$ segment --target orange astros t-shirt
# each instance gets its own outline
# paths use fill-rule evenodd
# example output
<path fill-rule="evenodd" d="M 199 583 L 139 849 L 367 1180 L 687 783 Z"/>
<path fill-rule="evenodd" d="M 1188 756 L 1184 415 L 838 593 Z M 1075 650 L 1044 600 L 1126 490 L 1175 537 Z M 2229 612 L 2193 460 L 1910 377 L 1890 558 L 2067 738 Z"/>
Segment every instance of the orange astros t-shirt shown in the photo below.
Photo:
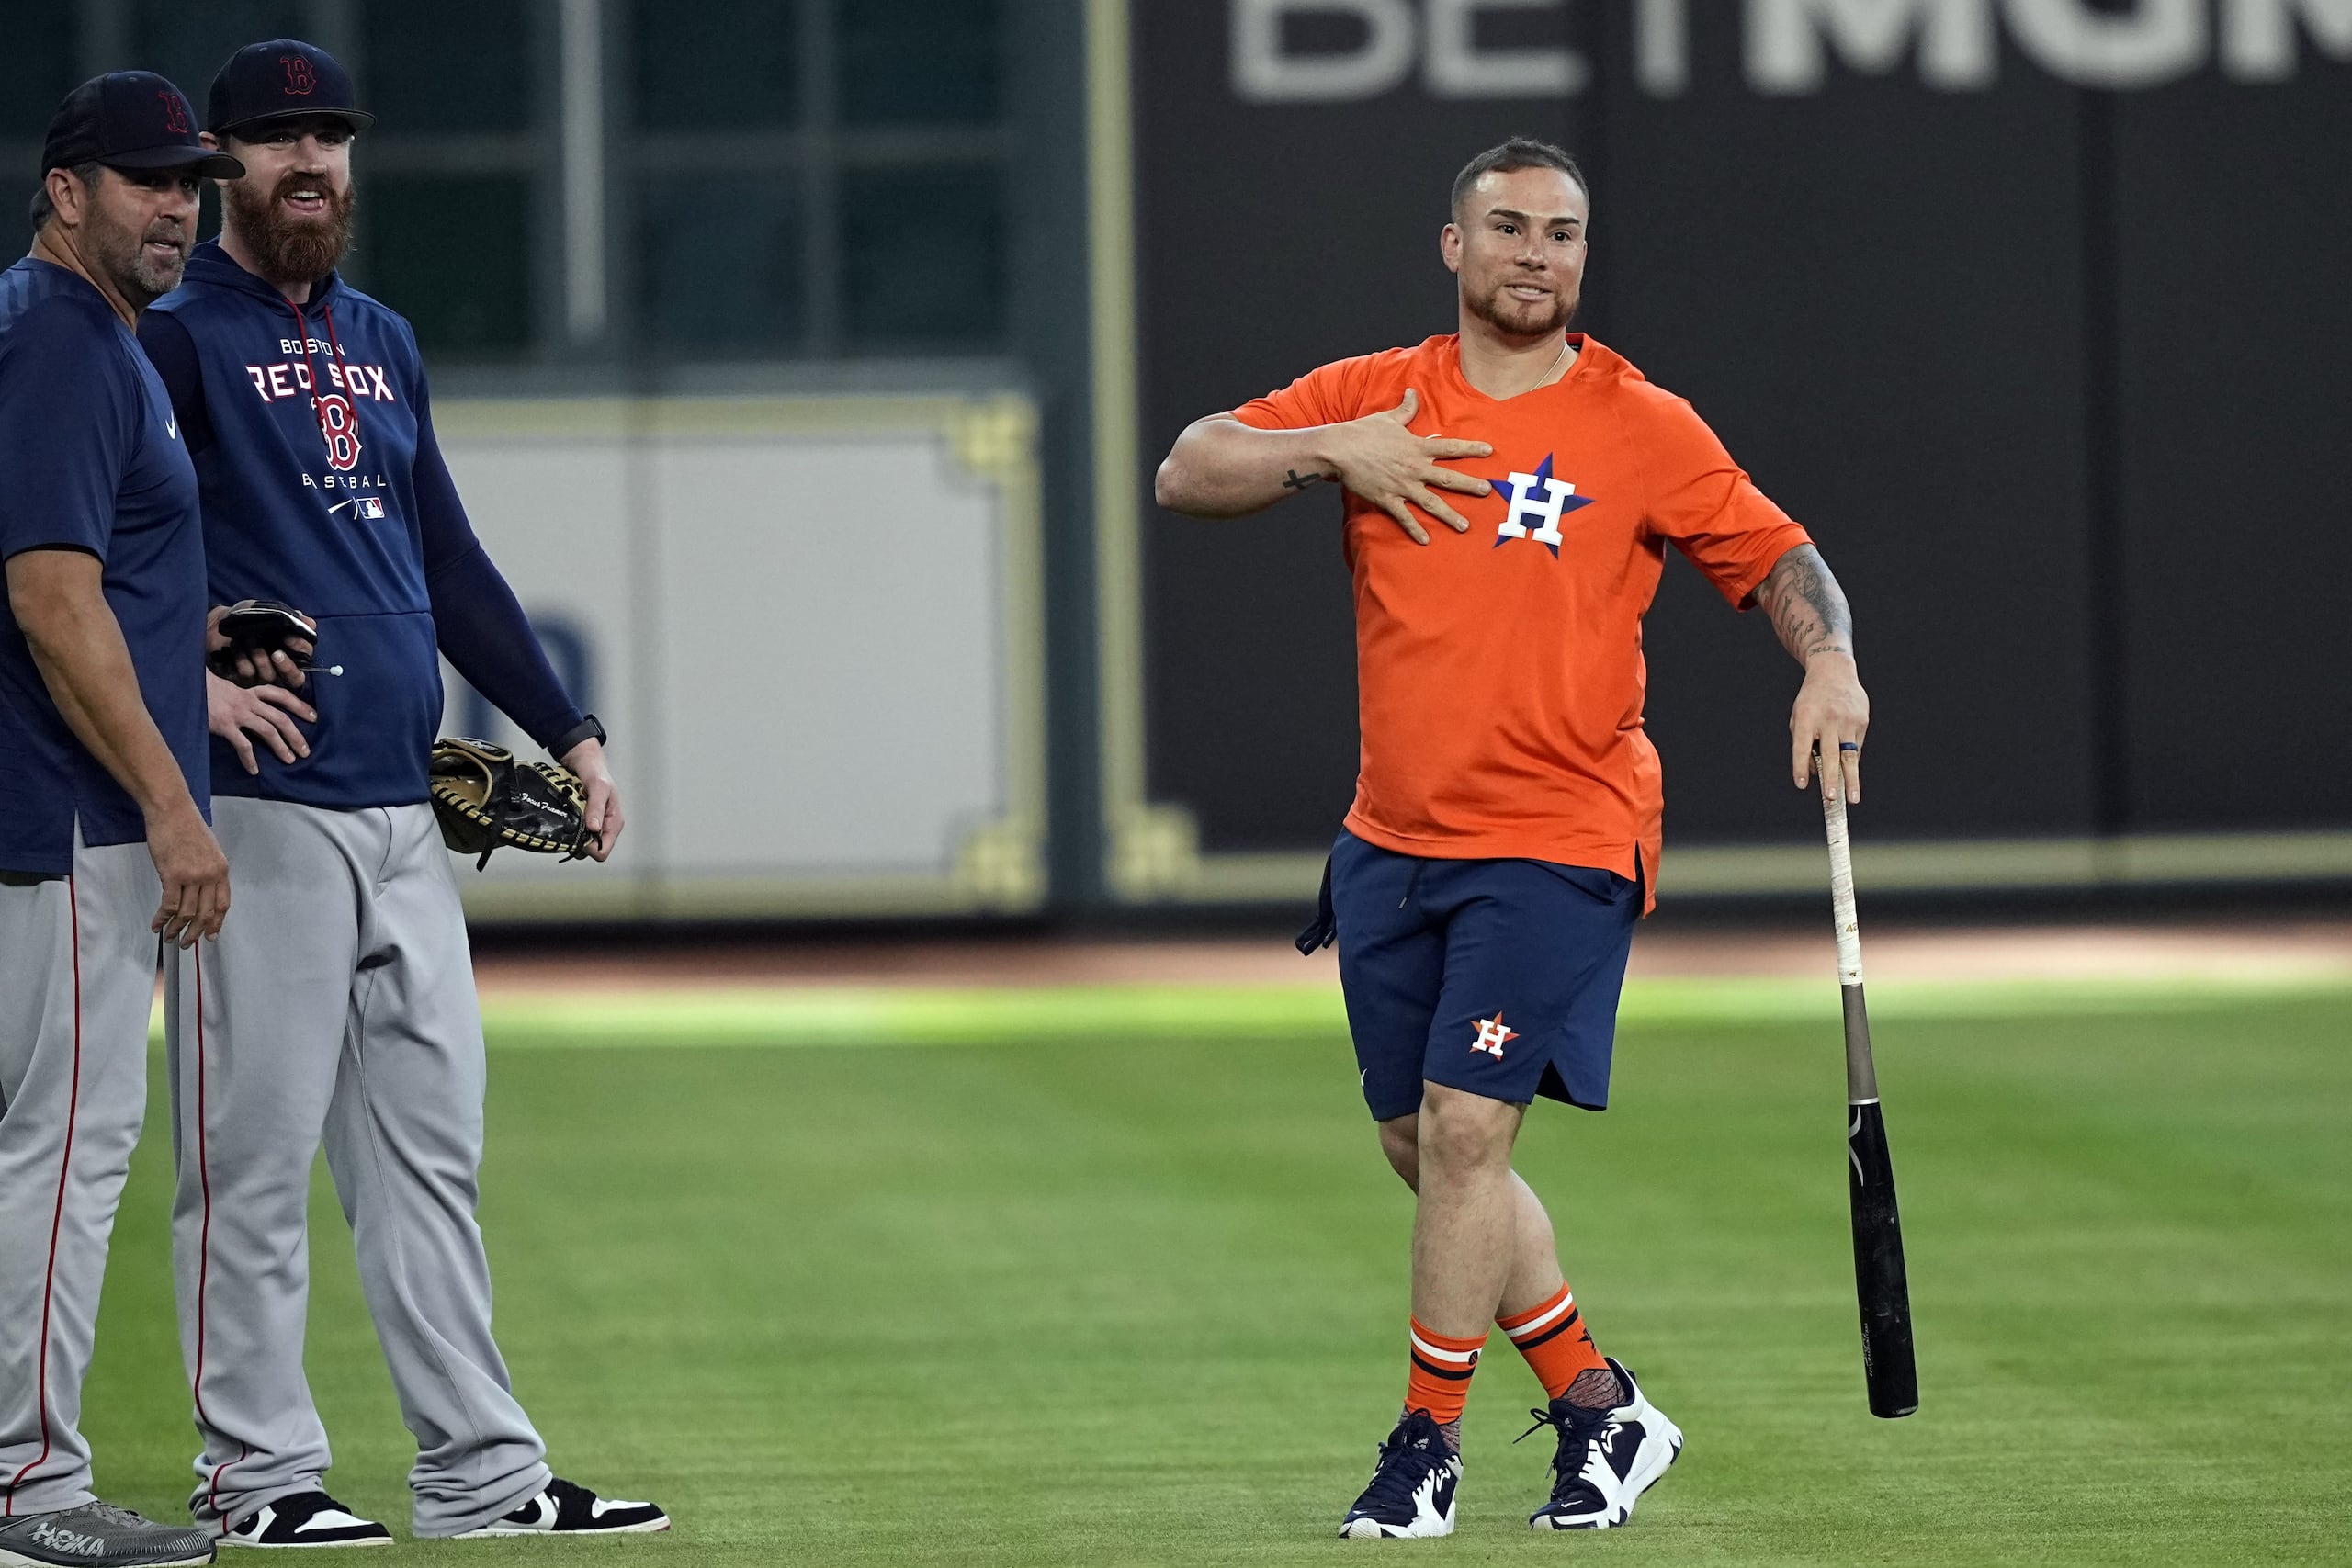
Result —
<path fill-rule="evenodd" d="M 1472 389 L 1461 371 L 1456 336 L 1329 364 L 1233 413 L 1256 428 L 1306 428 L 1395 409 L 1409 387 L 1419 394 L 1413 432 L 1489 443 L 1493 456 L 1447 465 L 1493 482 L 1487 497 L 1442 492 L 1472 526 L 1466 535 L 1424 518 L 1430 544 L 1417 546 L 1385 513 L 1349 492 L 1344 537 L 1356 603 L 1362 749 L 1358 790 L 1345 825 L 1364 840 L 1401 853 L 1441 859 L 1527 858 L 1607 869 L 1656 885 L 1663 808 L 1659 761 L 1643 728 L 1645 675 L 1640 632 L 1670 544 L 1692 560 L 1733 605 L 1744 608 L 1780 556 L 1809 536 L 1756 488 L 1686 401 L 1651 384 L 1628 361 L 1581 333 L 1569 336 L 1579 351 L 1569 371 L 1554 384 L 1500 401 Z"/>

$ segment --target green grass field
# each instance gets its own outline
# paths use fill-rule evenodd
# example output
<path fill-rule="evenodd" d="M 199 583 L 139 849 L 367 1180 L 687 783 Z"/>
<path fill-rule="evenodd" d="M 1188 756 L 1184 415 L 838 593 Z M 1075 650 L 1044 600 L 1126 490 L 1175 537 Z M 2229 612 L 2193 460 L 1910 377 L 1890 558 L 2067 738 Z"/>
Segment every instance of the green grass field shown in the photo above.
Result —
<path fill-rule="evenodd" d="M 1359 1556 L 1636 1563 L 2352 1562 L 2352 992 L 2183 994 L 2133 1010 L 2112 990 L 1983 993 L 1968 1007 L 1888 993 L 1877 1033 L 1909 1246 L 1925 1404 L 1910 1420 L 1876 1422 L 1863 1405 L 1846 1229 L 1838 1038 L 1820 995 L 1683 987 L 1633 996 L 1609 1115 L 1540 1108 L 1520 1162 L 1558 1217 L 1571 1278 L 1601 1344 L 1633 1364 L 1690 1438 L 1685 1457 L 1623 1531 L 1537 1540 L 1523 1526 L 1543 1490 L 1548 1442 L 1510 1446 L 1540 1391 L 1500 1340 L 1471 1398 L 1461 1532 L 1449 1542 L 1371 1547 L 1329 1540 L 1401 1393 L 1408 1195 L 1381 1165 L 1327 1000 L 1228 995 L 974 1003 L 959 1046 L 955 998 L 792 1025 L 665 1008 L 671 1039 L 640 1045 L 628 1010 L 502 1012 L 494 1030 L 486 1205 L 503 1344 L 561 1473 L 671 1508 L 675 1534 L 641 1540 L 403 1545 L 401 1560 L 736 1563 L 1324 1563 Z M 192 1445 L 170 1311 L 166 1233 L 169 1138 L 159 1116 L 140 1156 L 119 1229 L 86 1420 L 107 1495 L 164 1518 L 181 1517 Z M 407 1446 L 356 1289 L 346 1232 L 321 1180 L 309 1366 L 336 1445 L 335 1493 L 404 1530 Z"/>

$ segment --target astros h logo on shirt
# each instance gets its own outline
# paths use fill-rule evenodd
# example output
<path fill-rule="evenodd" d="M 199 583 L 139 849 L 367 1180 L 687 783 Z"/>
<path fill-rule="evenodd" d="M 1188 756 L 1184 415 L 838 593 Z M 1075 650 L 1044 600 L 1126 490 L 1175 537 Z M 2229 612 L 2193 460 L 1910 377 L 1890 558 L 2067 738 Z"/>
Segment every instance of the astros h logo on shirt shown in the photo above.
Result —
<path fill-rule="evenodd" d="M 1577 485 L 1553 478 L 1555 456 L 1548 452 L 1533 473 L 1513 471 L 1494 483 L 1507 502 L 1506 514 L 1498 526 L 1495 548 L 1512 539 L 1531 538 L 1544 545 L 1556 559 L 1563 538 L 1561 521 L 1567 513 L 1593 503 L 1596 498 L 1576 494 Z"/>

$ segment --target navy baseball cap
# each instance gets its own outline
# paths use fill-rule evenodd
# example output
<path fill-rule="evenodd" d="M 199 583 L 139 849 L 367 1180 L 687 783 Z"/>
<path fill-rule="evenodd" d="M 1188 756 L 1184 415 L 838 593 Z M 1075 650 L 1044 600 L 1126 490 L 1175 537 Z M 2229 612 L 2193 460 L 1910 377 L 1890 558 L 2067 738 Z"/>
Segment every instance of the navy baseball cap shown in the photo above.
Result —
<path fill-rule="evenodd" d="M 357 109 L 356 87 L 349 73 L 326 51 L 301 40 L 280 39 L 248 45 L 232 55 L 214 79 L 209 91 L 207 129 L 215 134 L 242 133 L 263 123 L 302 116 L 325 115 L 342 118 L 353 130 L 362 130 L 373 124 L 373 115 Z"/>
<path fill-rule="evenodd" d="M 187 97 L 169 80 L 149 72 L 110 73 L 86 81 L 68 95 L 48 126 L 42 155 L 42 172 L 93 163 L 122 170 L 187 169 L 203 177 L 229 179 L 243 175 L 243 164 L 232 156 L 204 146 L 198 137 L 194 112 Z"/>

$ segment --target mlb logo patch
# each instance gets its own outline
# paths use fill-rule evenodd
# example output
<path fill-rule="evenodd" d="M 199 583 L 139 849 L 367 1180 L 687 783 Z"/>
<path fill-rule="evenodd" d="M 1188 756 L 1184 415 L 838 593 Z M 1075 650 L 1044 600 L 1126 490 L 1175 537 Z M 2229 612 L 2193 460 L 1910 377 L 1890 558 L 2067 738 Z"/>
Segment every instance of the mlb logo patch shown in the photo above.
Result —
<path fill-rule="evenodd" d="M 379 497 L 362 497 L 356 501 L 356 516 L 362 520 L 382 520 L 386 515 L 384 506 Z"/>

